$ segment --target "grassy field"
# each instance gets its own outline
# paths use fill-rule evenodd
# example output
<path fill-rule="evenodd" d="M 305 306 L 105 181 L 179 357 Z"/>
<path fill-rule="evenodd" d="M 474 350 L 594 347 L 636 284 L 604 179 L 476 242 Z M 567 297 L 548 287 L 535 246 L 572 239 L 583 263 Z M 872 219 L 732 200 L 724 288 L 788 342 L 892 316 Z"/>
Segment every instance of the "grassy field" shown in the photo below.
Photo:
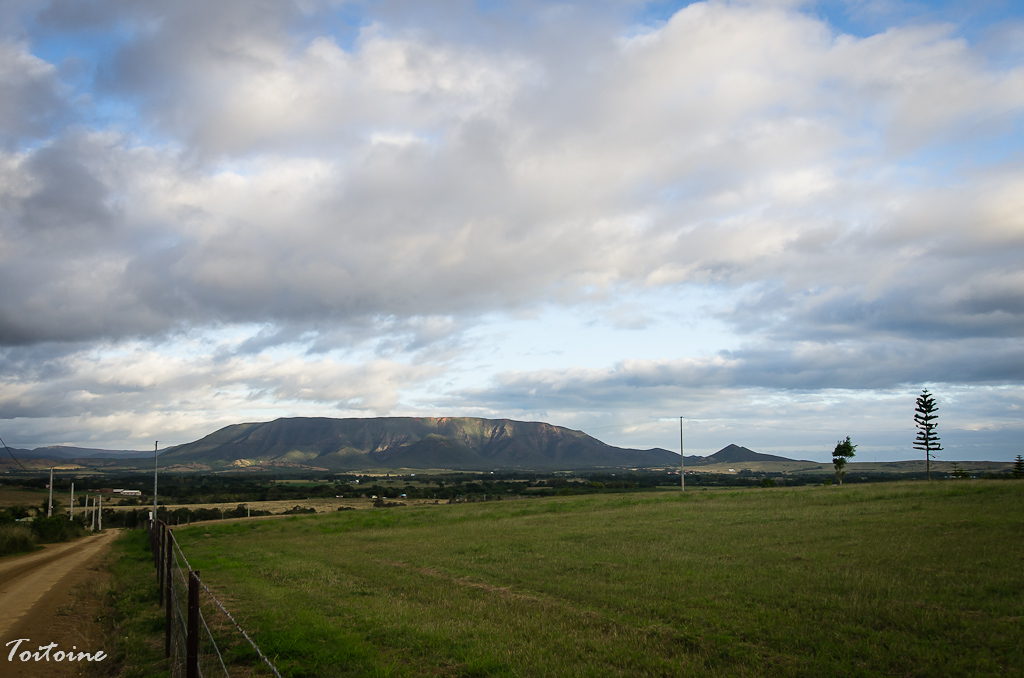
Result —
<path fill-rule="evenodd" d="M 286 676 L 499 676 L 1020 675 L 1024 650 L 1024 481 L 947 481 L 848 486 L 602 495 L 440 506 L 350 511 L 326 515 L 179 528 L 175 533 L 192 564 L 222 596 Z"/>
<path fill-rule="evenodd" d="M 48 500 L 48 491 L 46 490 L 13 487 L 6 485 L 0 485 L 0 508 L 19 505 L 27 507 L 34 506 L 39 506 Z M 66 503 L 67 498 L 60 495 L 59 499 Z"/>

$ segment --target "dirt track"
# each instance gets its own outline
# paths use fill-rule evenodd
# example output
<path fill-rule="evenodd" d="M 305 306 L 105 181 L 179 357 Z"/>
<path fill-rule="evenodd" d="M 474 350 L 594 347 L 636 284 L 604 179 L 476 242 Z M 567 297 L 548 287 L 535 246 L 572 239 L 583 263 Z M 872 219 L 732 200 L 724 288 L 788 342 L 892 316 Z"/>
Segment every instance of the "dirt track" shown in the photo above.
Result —
<path fill-rule="evenodd" d="M 69 590 L 88 575 L 119 530 L 107 530 L 103 534 L 81 538 L 69 543 L 50 545 L 37 553 L 0 559 L 0 675 L 12 678 L 20 676 L 79 676 L 85 662 L 56 662 L 57 651 L 86 652 L 92 654 L 105 649 L 95 644 L 99 640 L 86 632 L 84 621 L 71 619 L 61 613 L 69 601 Z M 50 653 L 51 660 L 21 662 L 17 656 L 27 650 L 38 653 L 40 646 L 57 643 Z M 20 644 L 12 662 L 9 657 L 17 639 L 27 639 Z"/>

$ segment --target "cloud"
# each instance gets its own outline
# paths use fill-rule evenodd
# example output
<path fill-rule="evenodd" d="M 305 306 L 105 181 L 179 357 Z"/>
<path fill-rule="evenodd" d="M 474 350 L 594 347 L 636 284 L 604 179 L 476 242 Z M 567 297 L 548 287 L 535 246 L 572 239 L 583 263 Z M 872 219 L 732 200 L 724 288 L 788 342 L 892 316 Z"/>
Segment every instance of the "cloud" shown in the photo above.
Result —
<path fill-rule="evenodd" d="M 587 432 L 611 444 L 637 448 L 659 447 L 678 450 L 680 414 L 684 416 L 687 454 L 709 455 L 731 443 L 779 455 L 828 462 L 836 440 L 851 434 L 860 445 L 860 461 L 886 461 L 920 458 L 912 448 L 914 399 L 924 384 L 940 397 L 940 434 L 947 450 L 943 459 L 1009 460 L 1013 442 L 1022 432 L 1019 415 L 1024 397 L 1015 376 L 1006 380 L 1014 383 L 1000 386 L 1008 347 L 977 368 L 968 361 L 983 357 L 983 345 L 972 355 L 964 355 L 964 372 L 989 370 L 990 385 L 982 385 L 976 373 L 954 375 L 973 386 L 951 383 L 932 384 L 923 379 L 928 365 L 922 365 L 913 385 L 898 385 L 897 379 L 917 370 L 918 363 L 942 357 L 938 350 L 923 358 L 917 355 L 859 355 L 841 347 L 829 355 L 814 346 L 798 347 L 791 356 L 749 352 L 719 356 L 703 360 L 628 360 L 609 368 L 524 371 L 499 374 L 490 386 L 463 391 L 448 404 L 485 416 L 508 416 L 511 411 L 521 418 L 551 421 Z M 1021 371 L 1021 354 L 1011 349 L 1012 370 Z M 900 370 L 894 379 L 884 375 L 886 368 Z"/>
<path fill-rule="evenodd" d="M 747 389 L 775 389 L 782 393 L 815 391 L 825 389 L 884 390 L 905 388 L 924 383 L 1019 384 L 1024 378 L 1024 352 L 1016 341 L 981 340 L 972 342 L 931 343 L 923 347 L 919 342 L 895 341 L 884 344 L 827 344 L 805 341 L 785 348 L 776 344 L 723 352 L 713 356 L 672 360 L 629 359 L 606 368 L 572 368 L 498 373 L 489 387 L 471 389 L 462 394 L 461 402 L 494 408 L 533 409 L 538 402 L 551 409 L 608 411 L 633 408 L 658 411 L 676 399 L 695 398 L 698 394 Z M 709 399 L 717 408 L 721 397 Z"/>
<path fill-rule="evenodd" d="M 626 286 L 710 282 L 727 286 L 775 280 L 790 292 L 812 277 L 818 289 L 849 288 L 849 270 L 900 277 L 917 273 L 902 251 L 882 252 L 894 237 L 927 250 L 943 231 L 909 232 L 934 195 L 874 175 L 905 155 L 991 115 L 1020 115 L 1020 69 L 991 74 L 946 27 L 897 29 L 863 40 L 833 35 L 825 24 L 790 10 L 697 3 L 684 8 L 663 26 L 631 38 L 592 46 L 592 68 L 567 73 L 543 52 L 516 55 L 368 24 L 347 51 L 326 35 L 300 43 L 285 30 L 300 18 L 295 11 L 252 6 L 210 8 L 196 31 L 195 8 L 185 4 L 139 19 L 114 61 L 109 86 L 141 96 L 150 118 L 185 146 L 151 148 L 110 134 L 67 134 L 21 157 L 10 156 L 7 221 L 30 239 L 18 284 L 25 294 L 6 303 L 7 342 L 158 335 L 182 325 L 221 322 L 360 323 L 373 316 L 439 317 L 521 307 L 548 295 L 569 302 Z M 980 232 L 996 230 L 999 213 L 1013 234 L 1013 207 L 979 205 L 958 211 Z M 908 206 L 863 212 L 862 197 L 878 205 L 898 194 Z M 59 228 L 69 246 L 55 256 L 43 234 Z M 1015 168 L 1007 172 L 1005 202 L 1020 179 Z M 849 266 L 834 267 L 834 256 L 846 256 Z M 975 261 L 959 267 L 973 276 Z M 967 94 L 943 99 L 943 90 Z M 904 286 L 911 300 L 922 293 Z"/>
<path fill-rule="evenodd" d="M 388 413 L 401 400 L 403 392 L 438 375 L 437 365 L 410 365 L 383 359 L 348 363 L 335 357 L 282 357 L 269 354 L 239 355 L 203 345 L 210 337 L 194 337 L 190 350 L 187 344 L 149 346 L 144 343 L 97 346 L 83 345 L 72 351 L 41 347 L 6 349 L 0 359 L 4 374 L 0 381 L 0 419 L 15 422 L 13 435 L 45 445 L 63 441 L 58 431 L 76 426 L 100 430 L 114 421 L 125 445 L 128 439 L 150 438 L 149 425 L 158 422 L 167 441 L 170 436 L 200 437 L 243 416 L 261 420 L 282 416 L 363 416 Z"/>
<path fill-rule="evenodd" d="M 953 23 L 894 22 L 866 37 L 843 34 L 800 2 L 692 2 L 664 21 L 641 26 L 622 23 L 637 8 L 616 2 L 584 7 L 516 3 L 485 12 L 458 2 L 435 5 L 430 16 L 404 2 L 358 4 L 249 2 L 145 4 L 105 1 L 21 6 L 0 52 L 0 186 L 0 340 L 13 364 L 37 366 L 10 383 L 5 417 L 44 417 L 46 411 L 121 416 L 128 384 L 82 366 L 132 360 L 173 365 L 166 379 L 138 384 L 136 391 L 223 408 L 194 382 L 205 369 L 243 413 L 243 391 L 260 403 L 331 403 L 355 411 L 401 411 L 425 402 L 532 408 L 543 393 L 543 407 L 594 408 L 688 397 L 681 383 L 722 395 L 737 389 L 891 389 L 916 382 L 1019 384 L 1024 215 L 1020 123 L 1024 110 L 1024 64 L 1000 34 L 974 43 Z M 664 297 L 691 295 L 710 288 L 721 302 L 702 308 L 692 331 L 727 325 L 732 351 L 701 355 L 629 355 L 586 369 L 567 350 L 559 370 L 517 372 L 502 364 L 445 393 L 445 373 L 470 373 L 482 350 L 471 343 L 472 328 L 560 307 L 638 334 L 660 331 Z M 66 74 L 67 53 L 85 64 L 74 79 Z M 48 380 L 77 395 L 58 398 Z"/>
<path fill-rule="evenodd" d="M 66 90 L 61 84 L 54 66 L 32 55 L 24 44 L 6 40 L 0 34 L 0 146 L 15 147 L 22 141 L 43 138 L 49 135 L 59 120 L 67 113 Z"/>
<path fill-rule="evenodd" d="M 165 133 L 185 141 L 192 153 L 211 156 L 248 154 L 254 151 L 341 155 L 359 148 L 379 129 L 437 134 L 468 117 L 488 114 L 517 89 L 517 82 L 528 75 L 528 65 L 514 54 L 495 54 L 467 45 L 452 45 L 424 36 L 393 34 L 375 21 L 361 28 L 351 49 L 340 46 L 334 35 L 319 35 L 301 44 L 285 30 L 303 20 L 297 6 L 280 3 L 226 3 L 215 6 L 185 2 L 173 7 L 151 8 L 103 71 L 103 80 L 112 91 L 140 98 L 149 120 Z M 196 14 L 205 16 L 201 26 L 195 23 Z"/>

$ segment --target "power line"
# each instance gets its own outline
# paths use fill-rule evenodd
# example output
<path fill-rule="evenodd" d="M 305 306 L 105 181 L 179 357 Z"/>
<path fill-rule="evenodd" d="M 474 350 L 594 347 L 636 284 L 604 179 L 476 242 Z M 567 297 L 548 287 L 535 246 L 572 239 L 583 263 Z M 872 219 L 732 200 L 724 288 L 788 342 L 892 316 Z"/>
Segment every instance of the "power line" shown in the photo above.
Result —
<path fill-rule="evenodd" d="M 24 471 L 29 471 L 21 463 L 13 454 L 13 453 L 2 440 L 0 437 L 0 444 L 3 444 L 4 448 L 7 450 L 11 457 Z"/>

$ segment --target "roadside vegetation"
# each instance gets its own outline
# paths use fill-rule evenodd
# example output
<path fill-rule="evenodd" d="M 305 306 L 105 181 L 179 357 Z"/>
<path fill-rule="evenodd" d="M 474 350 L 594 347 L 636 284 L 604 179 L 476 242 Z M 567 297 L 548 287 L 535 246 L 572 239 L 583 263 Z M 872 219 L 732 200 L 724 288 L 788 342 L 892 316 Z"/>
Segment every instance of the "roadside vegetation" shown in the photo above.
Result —
<path fill-rule="evenodd" d="M 169 664 L 164 657 L 164 630 L 165 612 L 160 606 L 153 559 L 149 549 L 148 532 L 143 529 L 125 531 L 112 547 L 112 553 L 108 559 L 110 575 L 106 592 L 103 596 L 101 620 L 105 639 L 103 645 L 109 656 L 109 660 L 89 667 L 89 675 L 98 678 L 163 678 L 171 675 Z"/>
<path fill-rule="evenodd" d="M 11 555 L 30 552 L 38 548 L 39 544 L 48 543 L 64 542 L 85 534 L 84 526 L 81 520 L 69 521 L 67 516 L 56 513 L 50 517 L 45 517 L 45 510 L 41 511 L 29 520 L 29 511 L 20 505 L 6 509 L 0 509 L 0 556 Z"/>
<path fill-rule="evenodd" d="M 1024 665 L 1024 637 L 1019 633 L 1024 593 L 1024 484 L 1014 482 L 954 481 L 732 490 L 660 491 L 351 511 L 178 528 L 175 534 L 194 568 L 227 597 L 234 613 L 286 676 L 901 675 L 1006 675 Z M 124 553 L 136 566 L 132 578 L 153 582 L 151 558 Z M 124 579 L 120 590 L 134 590 L 132 580 Z"/>
<path fill-rule="evenodd" d="M 29 527 L 24 525 L 10 524 L 0 525 L 0 556 L 29 552 L 33 550 L 37 547 L 37 542 Z"/>

